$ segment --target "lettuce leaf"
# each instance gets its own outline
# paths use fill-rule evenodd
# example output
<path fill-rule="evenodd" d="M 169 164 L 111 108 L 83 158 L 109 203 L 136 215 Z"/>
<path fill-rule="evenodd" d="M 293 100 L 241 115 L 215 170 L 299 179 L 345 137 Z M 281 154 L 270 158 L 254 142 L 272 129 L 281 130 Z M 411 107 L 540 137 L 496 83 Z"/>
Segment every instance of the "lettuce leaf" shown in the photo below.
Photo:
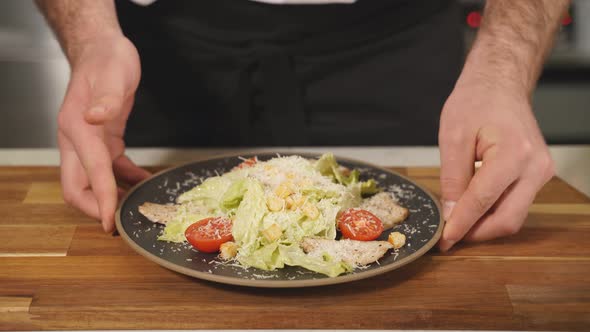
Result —
<path fill-rule="evenodd" d="M 239 206 L 236 211 L 233 222 L 232 233 L 234 240 L 240 249 L 240 256 L 249 256 L 261 246 L 261 241 L 262 221 L 264 217 L 268 212 L 263 189 L 260 183 L 256 179 L 246 178 L 243 185 L 246 190 Z"/>
<path fill-rule="evenodd" d="M 376 194 L 377 193 L 381 191 L 382 189 L 377 187 L 377 182 L 373 179 L 369 179 L 368 181 L 360 182 L 360 191 L 363 196 Z"/>
<path fill-rule="evenodd" d="M 200 201 L 206 206 L 217 209 L 222 198 L 225 193 L 233 182 L 228 177 L 222 176 L 216 176 L 207 179 L 200 185 L 184 193 L 177 198 L 177 203 L 181 204 L 187 202 Z"/>
<path fill-rule="evenodd" d="M 316 168 L 322 175 L 332 177 L 336 182 L 348 187 L 356 185 L 360 183 L 360 191 L 361 195 L 369 195 L 374 194 L 380 191 L 375 180 L 370 178 L 368 181 L 360 181 L 360 172 L 357 170 L 352 170 L 348 176 L 344 175 L 333 154 L 329 153 L 326 153 L 317 160 L 315 164 Z"/>
<path fill-rule="evenodd" d="M 308 220 L 301 212 L 293 211 L 270 212 L 266 206 L 264 192 L 260 183 L 253 179 L 245 179 L 243 185 L 246 189 L 240 204 L 236 211 L 232 231 L 234 238 L 240 249 L 237 258 L 242 265 L 254 267 L 265 270 L 271 270 L 282 268 L 286 265 L 301 266 L 329 276 L 336 276 L 345 272 L 351 268 L 341 262 L 334 262 L 311 257 L 305 254 L 299 244 L 305 236 L 313 236 L 334 239 L 336 235 L 335 217 L 340 209 L 339 205 L 329 199 L 320 200 L 317 204 L 321 214 L 316 220 Z M 262 235 L 262 231 L 274 224 L 278 225 L 283 231 L 281 238 L 269 243 Z"/>
<path fill-rule="evenodd" d="M 240 204 L 248 188 L 248 183 L 246 179 L 239 179 L 232 184 L 226 191 L 221 198 L 220 207 L 225 210 L 229 210 L 237 208 Z"/>
<path fill-rule="evenodd" d="M 353 268 L 349 265 L 342 261 L 335 261 L 330 259 L 329 257 L 319 258 L 309 256 L 296 244 L 289 245 L 283 245 L 279 246 L 279 251 L 286 265 L 296 266 L 300 266 L 312 271 L 326 275 L 330 277 L 335 277 L 343 273 L 352 271 Z"/>
<path fill-rule="evenodd" d="M 327 176 L 331 177 L 338 183 L 346 185 L 350 183 L 353 180 L 343 175 L 343 174 L 340 170 L 335 158 L 332 153 L 326 153 L 321 156 L 315 163 L 315 167 L 323 176 Z"/>
<path fill-rule="evenodd" d="M 216 216 L 220 215 L 219 212 L 211 211 L 211 213 L 203 214 L 196 214 L 192 213 L 193 209 L 189 209 L 187 205 L 180 205 L 177 214 L 175 218 L 167 223 L 161 235 L 159 235 L 158 240 L 179 243 L 186 241 L 185 234 L 186 229 L 192 224 L 207 217 Z"/>

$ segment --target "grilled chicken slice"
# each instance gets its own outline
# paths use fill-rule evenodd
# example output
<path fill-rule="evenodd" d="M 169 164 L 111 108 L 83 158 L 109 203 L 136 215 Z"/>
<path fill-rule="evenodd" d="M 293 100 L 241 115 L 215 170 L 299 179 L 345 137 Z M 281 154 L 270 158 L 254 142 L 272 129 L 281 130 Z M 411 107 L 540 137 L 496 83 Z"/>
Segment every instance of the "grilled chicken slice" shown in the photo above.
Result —
<path fill-rule="evenodd" d="M 354 266 L 363 266 L 374 262 L 381 258 L 387 251 L 393 247 L 389 242 L 383 241 L 359 241 L 347 239 L 339 240 L 334 240 L 314 238 L 304 238 L 301 244 L 302 249 L 309 255 L 313 257 L 322 257 L 326 254 L 335 260 L 341 260 Z"/>
<path fill-rule="evenodd" d="M 189 203 L 180 205 L 167 205 L 148 202 L 145 202 L 138 208 L 139 212 L 151 221 L 155 223 L 165 224 L 169 221 L 173 220 L 177 216 L 178 208 L 186 206 L 188 213 L 196 215 L 207 215 L 208 211 L 206 207 Z"/>
<path fill-rule="evenodd" d="M 406 219 L 409 213 L 408 209 L 397 204 L 397 203 L 389 193 L 385 192 L 381 192 L 373 196 L 364 200 L 363 201 L 360 207 L 372 213 L 382 221 L 385 230 L 392 228 Z"/>
<path fill-rule="evenodd" d="M 148 202 L 145 202 L 138 208 L 139 212 L 151 221 L 155 223 L 165 224 L 176 216 L 178 205 L 166 205 Z"/>

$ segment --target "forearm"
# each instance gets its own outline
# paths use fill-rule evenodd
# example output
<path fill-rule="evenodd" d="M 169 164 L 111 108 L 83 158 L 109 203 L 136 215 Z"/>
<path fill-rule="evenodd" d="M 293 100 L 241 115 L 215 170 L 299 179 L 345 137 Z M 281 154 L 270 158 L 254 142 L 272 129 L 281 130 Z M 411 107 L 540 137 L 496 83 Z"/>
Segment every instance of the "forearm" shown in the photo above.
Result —
<path fill-rule="evenodd" d="M 117 19 L 114 0 L 35 0 L 38 6 L 45 16 L 49 24 L 55 32 L 62 47 L 71 64 L 76 62 L 79 56 L 81 46 L 87 41 L 112 34 L 120 34 L 121 30 Z"/>
<path fill-rule="evenodd" d="M 570 0 L 488 0 L 485 7 L 484 18 L 481 28 L 466 61 L 461 79 L 469 80 L 474 77 L 487 82 L 491 88 L 503 87 L 530 97 L 540 74 L 544 62 L 553 44 L 554 38 L 559 28 L 561 18 L 566 11 Z"/>

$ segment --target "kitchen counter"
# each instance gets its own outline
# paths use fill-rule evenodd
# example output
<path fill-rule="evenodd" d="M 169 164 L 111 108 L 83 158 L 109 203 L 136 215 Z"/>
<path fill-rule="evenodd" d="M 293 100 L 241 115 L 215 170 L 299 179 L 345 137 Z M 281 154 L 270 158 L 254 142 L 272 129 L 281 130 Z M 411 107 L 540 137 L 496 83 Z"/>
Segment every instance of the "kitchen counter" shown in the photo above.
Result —
<path fill-rule="evenodd" d="M 0 230 L 5 237 L 0 243 L 0 330 L 31 329 L 86 330 L 107 329 L 358 329 L 588 330 L 590 323 L 590 249 L 587 240 L 590 236 L 590 198 L 557 177 L 551 180 L 537 196 L 523 229 L 515 236 L 479 244 L 461 244 L 446 255 L 433 250 L 420 259 L 398 270 L 358 282 L 324 287 L 300 289 L 259 289 L 222 285 L 190 278 L 164 269 L 132 251 L 120 237 L 103 233 L 97 222 L 66 206 L 61 199 L 57 153 L 53 150 L 29 151 L 4 151 L 0 154 L 0 184 Z M 428 148 L 325 148 L 336 153 L 388 166 L 413 179 L 436 195 L 440 196 L 436 150 Z M 151 164 L 153 169 L 219 152 L 207 150 L 150 150 L 130 150 L 131 156 L 141 165 Z M 573 171 L 585 166 L 582 162 L 588 155 L 572 156 L 572 151 L 552 150 L 560 156 L 557 169 L 568 170 L 564 160 L 574 160 Z"/>

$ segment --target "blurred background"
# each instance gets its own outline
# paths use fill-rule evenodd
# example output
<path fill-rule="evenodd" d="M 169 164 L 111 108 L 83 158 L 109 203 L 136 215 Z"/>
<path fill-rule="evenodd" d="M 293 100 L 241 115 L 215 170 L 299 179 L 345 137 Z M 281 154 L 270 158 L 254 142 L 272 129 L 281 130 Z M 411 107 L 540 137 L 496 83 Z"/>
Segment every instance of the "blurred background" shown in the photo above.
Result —
<path fill-rule="evenodd" d="M 31 0 L 1 0 L 0 5 L 0 107 L 2 114 L 0 125 L 0 148 L 56 147 L 56 116 L 67 84 L 69 69 L 58 44 Z M 590 144 L 590 67 L 590 15 L 590 0 L 574 0 L 569 15 L 565 18 L 553 52 L 547 62 L 534 99 L 534 108 L 541 127 L 550 144 Z M 465 41 L 468 46 L 479 27 L 484 0 L 456 0 L 462 9 L 461 22 L 464 28 Z"/>

